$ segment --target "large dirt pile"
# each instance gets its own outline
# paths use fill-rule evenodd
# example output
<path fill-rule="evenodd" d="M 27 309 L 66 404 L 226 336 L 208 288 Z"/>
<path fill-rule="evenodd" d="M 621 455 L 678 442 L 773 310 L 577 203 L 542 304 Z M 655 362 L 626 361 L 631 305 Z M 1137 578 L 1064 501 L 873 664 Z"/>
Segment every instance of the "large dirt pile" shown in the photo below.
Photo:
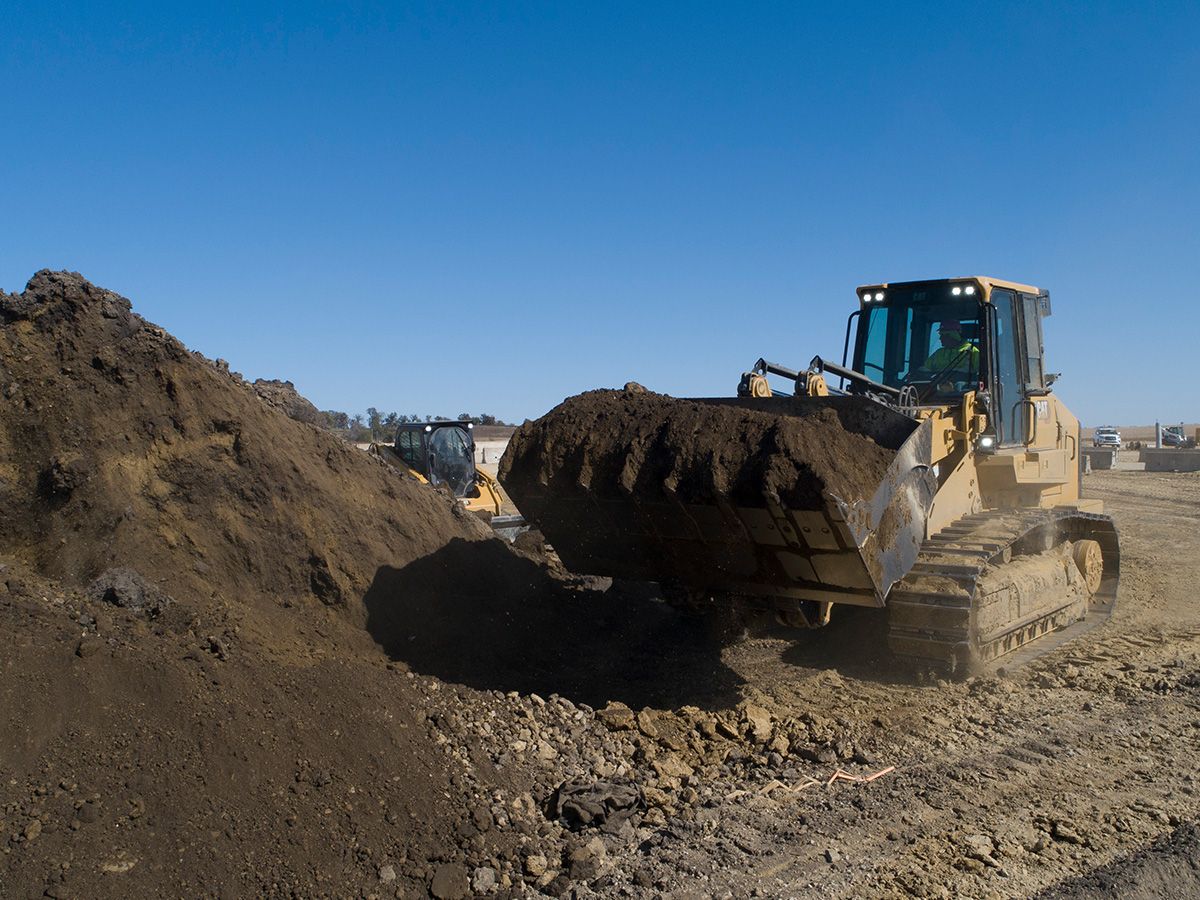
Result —
<path fill-rule="evenodd" d="M 366 591 L 380 565 L 401 565 L 432 552 L 454 537 L 480 538 L 480 529 L 448 501 L 326 433 L 273 411 L 247 385 L 189 352 L 171 336 L 133 313 L 128 301 L 73 274 L 44 271 L 34 276 L 23 294 L 0 295 L 0 505 L 0 551 L 23 559 L 39 572 L 79 585 L 114 565 L 130 566 L 178 596 L 281 599 L 286 602 L 313 596 L 328 604 L 343 604 Z"/>
<path fill-rule="evenodd" d="M 540 419 L 525 424 L 512 436 L 499 476 L 520 507 L 525 492 L 537 492 L 543 484 L 570 494 L 582 486 L 597 494 L 635 494 L 656 500 L 669 493 L 685 503 L 708 503 L 725 498 L 742 505 L 762 508 L 768 499 L 783 500 L 790 508 L 821 509 L 826 490 L 847 501 L 870 499 L 895 455 L 868 437 L 845 429 L 832 407 L 798 405 L 785 416 L 740 406 L 678 399 L 632 387 L 625 390 L 595 390 L 568 399 Z"/>
<path fill-rule="evenodd" d="M 23 293 L 0 297 L 0 645 L 0 896 L 284 896 L 425 890 L 442 867 L 462 858 L 460 824 L 480 788 L 465 782 L 424 730 L 423 699 L 361 629 L 367 617 L 362 600 L 380 572 L 430 557 L 449 542 L 495 544 L 487 530 L 452 501 L 339 440 L 264 403 L 253 388 L 133 313 L 128 301 L 71 273 L 39 272 Z"/>

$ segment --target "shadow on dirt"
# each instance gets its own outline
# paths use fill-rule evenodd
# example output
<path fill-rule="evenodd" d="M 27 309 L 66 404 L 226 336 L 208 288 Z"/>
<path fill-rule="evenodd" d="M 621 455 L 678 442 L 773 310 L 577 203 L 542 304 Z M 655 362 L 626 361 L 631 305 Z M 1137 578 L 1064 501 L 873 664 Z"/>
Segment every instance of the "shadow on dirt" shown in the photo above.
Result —
<path fill-rule="evenodd" d="M 1183 822 L 1172 831 L 1160 837 L 1145 848 L 1117 859 L 1106 865 L 1070 878 L 1038 894 L 1036 900 L 1084 900 L 1088 898 L 1121 898 L 1125 900 L 1150 900 L 1156 898 L 1200 896 L 1200 826 L 1195 822 Z"/>
<path fill-rule="evenodd" d="M 646 706 L 670 708 L 688 704 L 707 709 L 727 708 L 737 703 L 740 678 L 721 662 L 721 641 L 702 618 L 687 616 L 646 598 L 647 593 L 617 586 L 606 590 L 573 586 L 553 578 L 544 567 L 514 552 L 498 540 L 476 541 L 455 540 L 440 550 L 399 569 L 381 566 L 364 598 L 369 633 L 392 659 L 406 663 L 415 671 L 480 689 L 556 694 L 597 707 L 616 699 L 636 709 Z"/>
<path fill-rule="evenodd" d="M 840 606 L 834 608 L 830 623 L 823 628 L 811 630 L 774 629 L 771 636 L 789 639 L 792 643 L 782 655 L 782 661 L 794 667 L 818 670 L 836 669 L 842 675 L 868 681 L 893 684 L 911 684 L 915 680 L 912 668 L 899 662 L 890 651 L 887 641 L 888 615 L 885 609 Z"/>

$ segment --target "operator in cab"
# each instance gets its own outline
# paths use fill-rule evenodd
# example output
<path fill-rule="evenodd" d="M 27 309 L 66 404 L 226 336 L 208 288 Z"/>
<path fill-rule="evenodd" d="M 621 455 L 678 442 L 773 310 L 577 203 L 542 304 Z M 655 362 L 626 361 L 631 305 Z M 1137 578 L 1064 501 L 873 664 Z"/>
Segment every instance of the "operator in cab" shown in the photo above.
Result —
<path fill-rule="evenodd" d="M 947 320 L 939 323 L 938 332 L 941 347 L 932 353 L 926 362 L 924 369 L 933 374 L 940 376 L 949 376 L 949 380 L 958 381 L 966 381 L 976 379 L 980 370 L 980 350 L 963 337 L 961 323 L 957 321 Z"/>

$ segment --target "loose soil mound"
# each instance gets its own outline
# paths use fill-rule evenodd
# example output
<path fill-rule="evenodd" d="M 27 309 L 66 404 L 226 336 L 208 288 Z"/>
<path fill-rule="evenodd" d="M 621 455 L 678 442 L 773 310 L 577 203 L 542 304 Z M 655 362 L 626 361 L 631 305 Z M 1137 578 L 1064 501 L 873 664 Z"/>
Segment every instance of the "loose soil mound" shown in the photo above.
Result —
<path fill-rule="evenodd" d="M 425 890 L 441 867 L 463 859 L 462 811 L 480 795 L 424 731 L 423 697 L 403 671 L 393 670 L 366 633 L 362 599 L 380 572 L 426 558 L 450 542 L 494 544 L 487 529 L 446 497 L 328 434 L 264 403 L 253 388 L 133 313 L 128 301 L 71 273 L 39 272 L 22 294 L 0 294 L 0 642 L 0 896 L 285 896 Z"/>
<path fill-rule="evenodd" d="M 289 627 L 267 636 L 251 610 L 199 610 L 177 601 L 153 619 L 55 584 L 25 570 L 0 567 L 0 772 L 0 897 L 234 897 L 357 896 L 380 891 L 380 870 L 392 866 L 395 887 L 422 893 L 440 862 L 460 858 L 462 808 L 479 792 L 450 773 L 443 754 L 426 733 L 422 698 L 410 678 L 354 651 L 327 616 L 312 607 L 288 610 Z"/>
<path fill-rule="evenodd" d="M 826 491 L 848 502 L 871 498 L 895 455 L 870 438 L 845 429 L 832 407 L 796 404 L 786 416 L 736 405 L 683 400 L 638 389 L 592 391 L 568 399 L 542 418 L 522 426 L 513 437 L 500 467 L 500 478 L 520 507 L 524 493 L 539 491 L 542 484 L 571 494 L 582 488 L 600 495 L 636 494 L 658 499 L 667 493 L 686 503 L 708 503 L 725 498 L 741 505 L 763 508 L 767 499 L 780 500 L 793 509 L 821 509 Z"/>
<path fill-rule="evenodd" d="M 44 271 L 33 277 L 23 295 L 0 295 L 0 453 L 1 552 L 18 557 L 38 571 L 74 584 L 86 583 L 113 565 L 130 566 L 178 596 L 296 601 L 313 596 L 328 604 L 344 604 L 367 591 L 380 565 L 401 565 L 432 552 L 455 537 L 478 538 L 486 533 L 448 501 L 326 433 L 282 415 L 263 403 L 252 388 L 193 354 L 167 333 L 133 314 L 128 301 L 73 274 Z"/>

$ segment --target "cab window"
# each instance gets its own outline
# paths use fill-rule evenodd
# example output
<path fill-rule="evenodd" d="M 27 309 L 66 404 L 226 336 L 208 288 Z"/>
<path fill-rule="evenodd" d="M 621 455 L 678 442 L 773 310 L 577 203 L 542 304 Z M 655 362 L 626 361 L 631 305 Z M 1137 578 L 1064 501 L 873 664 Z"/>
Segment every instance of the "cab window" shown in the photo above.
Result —
<path fill-rule="evenodd" d="M 865 305 L 860 322 L 853 368 L 874 380 L 894 388 L 914 386 L 923 400 L 958 395 L 977 388 L 981 374 L 982 342 L 979 301 L 973 296 L 952 294 L 954 285 L 940 284 L 892 291 L 877 305 Z"/>
<path fill-rule="evenodd" d="M 421 434 L 414 430 L 402 430 L 396 435 L 395 448 L 398 455 L 409 465 L 420 468 L 422 464 L 421 455 Z"/>

